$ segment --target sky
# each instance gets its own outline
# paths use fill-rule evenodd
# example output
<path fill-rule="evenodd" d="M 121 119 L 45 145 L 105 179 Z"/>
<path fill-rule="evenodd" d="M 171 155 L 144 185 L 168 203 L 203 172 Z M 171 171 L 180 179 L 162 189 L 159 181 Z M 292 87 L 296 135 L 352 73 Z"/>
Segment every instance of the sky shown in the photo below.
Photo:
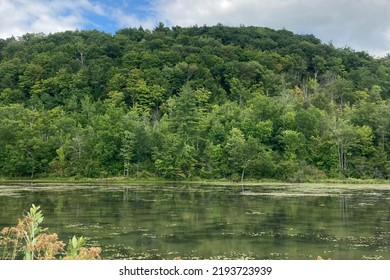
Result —
<path fill-rule="evenodd" d="M 175 26 L 214 25 L 219 23 L 229 26 L 258 26 L 276 29 L 286 29 L 298 34 L 312 34 L 318 38 L 324 43 L 331 43 L 335 46 L 341 48 L 348 47 L 357 51 L 365 51 L 374 56 L 380 57 L 390 53 L 390 0 L 107 0 L 0 0 L 0 38 L 18 37 L 26 33 L 43 33 L 48 34 L 68 30 L 76 30 L 95 29 L 114 34 L 119 29 L 129 27 L 142 27 L 151 30 L 161 22 L 170 27 Z"/>

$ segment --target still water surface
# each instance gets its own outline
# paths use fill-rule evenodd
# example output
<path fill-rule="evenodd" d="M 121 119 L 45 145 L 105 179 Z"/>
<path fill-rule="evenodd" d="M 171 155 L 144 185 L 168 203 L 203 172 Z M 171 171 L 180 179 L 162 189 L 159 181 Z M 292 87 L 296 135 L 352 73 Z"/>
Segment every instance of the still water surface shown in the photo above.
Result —
<path fill-rule="evenodd" d="M 65 241 L 74 235 L 87 237 L 88 245 L 102 247 L 102 258 L 107 259 L 257 259 L 315 259 L 319 256 L 334 259 L 390 259 L 389 243 L 390 239 L 390 186 L 346 186 L 274 185 L 252 186 L 223 186 L 168 184 L 121 185 L 39 184 L 34 184 L 16 184 L 0 185 L 0 228 L 15 225 L 19 216 L 33 204 L 41 206 L 45 217 L 43 226 L 59 234 L 60 239 Z"/>

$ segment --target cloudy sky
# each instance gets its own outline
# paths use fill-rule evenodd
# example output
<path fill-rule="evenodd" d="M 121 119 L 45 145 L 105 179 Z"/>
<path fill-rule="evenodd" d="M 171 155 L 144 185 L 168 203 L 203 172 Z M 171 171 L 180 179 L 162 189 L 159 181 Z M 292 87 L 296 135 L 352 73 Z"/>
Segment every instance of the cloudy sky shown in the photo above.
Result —
<path fill-rule="evenodd" d="M 355 50 L 363 50 L 377 56 L 382 56 L 390 53 L 390 0 L 106 0 L 0 0 L 0 38 L 7 38 L 11 36 L 19 36 L 28 32 L 33 33 L 50 33 L 67 30 L 96 29 L 113 33 L 120 28 L 141 26 L 152 30 L 160 21 L 169 26 L 213 25 L 219 23 L 231 26 L 245 25 L 262 26 L 277 29 L 284 28 L 300 34 L 313 34 L 325 43 L 331 42 L 338 47 L 350 47 Z"/>

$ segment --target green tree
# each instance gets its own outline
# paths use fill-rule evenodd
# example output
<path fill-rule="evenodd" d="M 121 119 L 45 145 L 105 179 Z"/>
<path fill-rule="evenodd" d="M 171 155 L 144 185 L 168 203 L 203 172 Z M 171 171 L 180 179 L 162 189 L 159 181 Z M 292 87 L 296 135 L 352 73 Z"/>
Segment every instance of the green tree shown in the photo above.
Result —
<path fill-rule="evenodd" d="M 134 151 L 135 134 L 134 133 L 129 131 L 125 131 L 124 134 L 122 141 L 122 146 L 120 150 L 121 151 L 121 155 L 123 158 L 123 169 L 124 167 L 123 175 L 127 177 L 128 177 L 130 173 L 131 163 L 133 157 Z"/>
<path fill-rule="evenodd" d="M 300 154 L 304 153 L 305 142 L 302 134 L 296 131 L 292 130 L 285 130 L 282 132 L 281 143 L 283 144 L 284 148 L 284 152 L 286 159 L 292 160 L 296 160 L 300 158 L 298 156 L 299 152 Z"/>
<path fill-rule="evenodd" d="M 227 153 L 231 169 L 234 172 L 239 172 L 240 176 L 241 183 L 244 179 L 245 173 L 248 167 L 257 156 L 257 150 L 258 142 L 253 138 L 245 139 L 243 134 L 240 129 L 236 128 L 232 128 L 226 142 L 225 148 Z"/>
<path fill-rule="evenodd" d="M 356 146 L 358 141 L 356 128 L 352 125 L 346 120 L 338 119 L 333 122 L 331 130 L 331 134 L 334 142 L 337 148 L 338 157 L 339 161 L 339 169 L 343 174 L 348 175 L 347 170 L 348 172 L 348 159 L 352 148 Z"/>
<path fill-rule="evenodd" d="M 155 147 L 153 154 L 154 162 L 155 167 L 159 175 L 163 177 L 172 179 L 183 178 L 188 178 L 194 176 L 195 167 L 197 164 L 197 153 L 195 147 L 189 143 L 186 143 L 180 136 L 176 134 L 171 134 L 169 133 L 164 135 L 161 143 L 163 147 Z"/>

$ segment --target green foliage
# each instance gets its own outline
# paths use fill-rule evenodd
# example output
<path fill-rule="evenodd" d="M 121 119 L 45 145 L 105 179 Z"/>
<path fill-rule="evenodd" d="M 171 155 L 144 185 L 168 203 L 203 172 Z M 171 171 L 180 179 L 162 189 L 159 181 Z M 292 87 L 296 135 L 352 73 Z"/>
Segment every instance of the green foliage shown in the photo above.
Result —
<path fill-rule="evenodd" d="M 3 40 L 0 55 L 0 176 L 8 178 L 29 177 L 74 177 L 139 176 L 143 174 L 173 179 L 201 177 L 210 179 L 231 178 L 235 180 L 273 178 L 299 181 L 317 177 L 390 178 L 390 172 L 390 102 L 390 57 L 376 59 L 364 53 L 323 44 L 312 35 L 296 35 L 289 31 L 255 27 L 229 27 L 221 25 L 183 28 L 179 27 L 169 28 L 161 24 L 153 30 L 128 28 L 120 30 L 113 36 L 97 31 L 70 31 L 47 35 L 27 34 L 19 39 Z"/>
<path fill-rule="evenodd" d="M 40 206 L 37 207 L 33 204 L 26 216 L 26 229 L 28 229 L 23 232 L 24 234 L 24 240 L 26 243 L 24 255 L 24 259 L 27 260 L 33 260 L 35 256 L 34 255 L 34 248 L 36 244 L 36 238 L 41 232 L 41 228 L 38 226 L 43 222 L 43 218 L 42 211 L 39 210 Z"/>
<path fill-rule="evenodd" d="M 65 251 L 65 244 L 61 241 L 58 240 L 57 234 L 49 234 L 47 228 L 43 229 L 41 225 L 44 219 L 40 206 L 35 206 L 34 204 L 22 219 L 19 219 L 17 227 L 6 227 L 1 232 L 2 236 L 0 238 L 0 252 L 2 251 L 2 260 L 14 260 L 23 257 L 24 260 L 49 260 L 58 258 L 63 259 L 100 259 L 100 255 L 101 249 L 97 247 L 89 248 L 83 247 L 86 241 L 84 237 L 73 237 L 69 242 L 65 256 L 61 256 L 61 253 Z"/>

